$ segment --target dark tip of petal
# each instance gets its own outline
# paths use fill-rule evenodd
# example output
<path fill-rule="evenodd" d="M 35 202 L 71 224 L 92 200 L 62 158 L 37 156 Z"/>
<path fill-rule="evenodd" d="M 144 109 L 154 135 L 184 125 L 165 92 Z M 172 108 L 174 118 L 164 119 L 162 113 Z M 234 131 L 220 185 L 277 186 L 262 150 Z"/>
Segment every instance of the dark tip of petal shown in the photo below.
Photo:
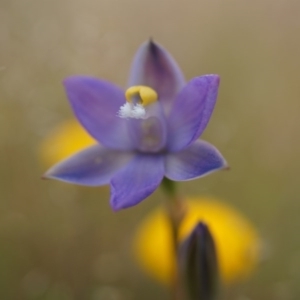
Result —
<path fill-rule="evenodd" d="M 155 43 L 152 39 L 150 39 L 149 44 L 149 51 L 155 60 L 159 58 L 159 49 Z"/>
<path fill-rule="evenodd" d="M 70 76 L 65 78 L 64 78 L 62 82 L 65 87 L 66 87 L 75 83 L 77 82 L 75 81 L 79 79 L 78 78 L 77 76 Z"/>
<path fill-rule="evenodd" d="M 217 74 L 211 74 L 207 75 L 208 76 L 206 77 L 211 79 L 211 84 L 214 83 L 217 85 L 221 84 L 220 83 L 220 76 Z"/>
<path fill-rule="evenodd" d="M 40 179 L 45 180 L 47 180 L 51 178 L 46 174 L 48 173 L 46 173 L 42 175 Z"/>
<path fill-rule="evenodd" d="M 168 63 L 166 61 L 166 55 L 161 47 L 161 46 L 156 43 L 151 39 L 149 42 L 147 49 L 148 53 L 148 57 L 149 61 L 148 62 L 150 67 L 154 69 L 158 76 L 158 74 L 163 77 L 164 76 L 168 76 L 172 75 L 171 71 L 170 71 Z"/>
<path fill-rule="evenodd" d="M 220 76 L 217 74 L 209 74 L 204 76 L 207 78 L 209 85 L 215 86 L 214 85 L 218 87 L 220 83 Z"/>
<path fill-rule="evenodd" d="M 62 81 L 63 85 L 65 85 L 69 83 L 69 82 L 72 77 L 66 77 L 68 78 L 64 78 Z"/>
<path fill-rule="evenodd" d="M 222 165 L 219 170 L 222 170 L 226 171 L 231 170 L 231 168 L 225 159 L 223 157 L 223 161 Z"/>
<path fill-rule="evenodd" d="M 45 172 L 41 177 L 42 180 L 49 180 L 56 179 L 54 175 L 53 177 L 53 171 L 52 173 L 54 166 L 53 166 Z"/>
<path fill-rule="evenodd" d="M 115 199 L 111 198 L 110 203 L 110 205 L 113 211 L 115 212 L 119 212 L 119 211 L 127 208 L 131 206 L 130 205 L 128 206 L 122 204 L 124 203 L 119 203 L 113 200 Z"/>
<path fill-rule="evenodd" d="M 113 211 L 116 212 L 117 212 L 123 208 L 124 207 L 122 207 L 119 205 L 114 201 L 113 202 L 111 198 L 110 203 L 110 205 Z"/>
<path fill-rule="evenodd" d="M 220 81 L 221 79 L 219 75 L 213 75 L 215 76 L 215 80 L 218 85 L 220 84 Z"/>

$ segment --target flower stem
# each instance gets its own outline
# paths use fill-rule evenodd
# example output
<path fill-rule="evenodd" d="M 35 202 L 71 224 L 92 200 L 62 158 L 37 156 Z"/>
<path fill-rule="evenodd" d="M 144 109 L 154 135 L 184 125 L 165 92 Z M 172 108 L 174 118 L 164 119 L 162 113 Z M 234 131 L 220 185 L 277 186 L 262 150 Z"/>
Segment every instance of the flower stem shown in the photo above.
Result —
<path fill-rule="evenodd" d="M 176 186 L 175 182 L 168 179 L 164 177 L 162 184 L 163 189 L 167 195 L 166 202 L 165 201 L 167 214 L 168 215 L 171 228 L 173 248 L 175 260 L 175 266 L 174 275 L 171 294 L 171 300 L 183 300 L 182 285 L 180 279 L 178 267 L 178 255 L 179 227 L 184 217 L 186 209 L 181 197 L 179 197 L 176 190 Z"/>

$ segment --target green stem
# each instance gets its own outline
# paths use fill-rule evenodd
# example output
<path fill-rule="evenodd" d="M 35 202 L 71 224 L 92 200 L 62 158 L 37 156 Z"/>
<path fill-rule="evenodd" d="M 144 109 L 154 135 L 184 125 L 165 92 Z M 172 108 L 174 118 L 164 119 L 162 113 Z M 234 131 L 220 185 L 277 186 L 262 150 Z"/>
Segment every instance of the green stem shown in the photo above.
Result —
<path fill-rule="evenodd" d="M 181 197 L 179 197 L 176 190 L 176 186 L 175 182 L 168 179 L 164 177 L 162 184 L 162 186 L 167 196 L 166 203 L 166 208 L 167 214 L 169 218 L 172 234 L 172 238 L 174 255 L 176 264 L 175 271 L 172 288 L 171 299 L 174 300 L 182 300 L 182 285 L 180 281 L 178 266 L 178 252 L 179 228 L 182 220 L 185 214 L 185 206 L 183 201 Z"/>

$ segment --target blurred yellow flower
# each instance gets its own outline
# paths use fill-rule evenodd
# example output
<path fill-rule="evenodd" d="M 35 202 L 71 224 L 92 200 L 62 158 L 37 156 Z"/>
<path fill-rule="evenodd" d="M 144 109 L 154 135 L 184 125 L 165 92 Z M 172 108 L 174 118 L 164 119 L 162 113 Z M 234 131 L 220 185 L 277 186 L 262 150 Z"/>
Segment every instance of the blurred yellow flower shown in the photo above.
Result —
<path fill-rule="evenodd" d="M 251 224 L 239 213 L 234 209 L 228 205 L 209 198 L 194 197 L 187 199 L 187 213 L 180 227 L 180 231 L 179 235 L 180 241 L 187 237 L 197 223 L 201 221 L 205 222 L 209 227 L 215 241 L 222 282 L 228 284 L 235 282 L 247 277 L 253 270 L 258 263 L 260 256 L 260 240 L 258 234 Z M 175 270 L 175 259 L 172 247 L 171 233 L 167 217 L 162 207 L 149 214 L 139 227 L 134 240 L 134 251 L 139 262 L 145 271 L 146 271 L 156 279 L 166 284 L 170 284 Z"/>
<path fill-rule="evenodd" d="M 50 166 L 75 153 L 91 145 L 97 143 L 83 128 L 76 119 L 72 119 L 62 123 L 50 133 L 42 143 L 39 150 L 41 159 L 43 164 L 47 166 Z"/>

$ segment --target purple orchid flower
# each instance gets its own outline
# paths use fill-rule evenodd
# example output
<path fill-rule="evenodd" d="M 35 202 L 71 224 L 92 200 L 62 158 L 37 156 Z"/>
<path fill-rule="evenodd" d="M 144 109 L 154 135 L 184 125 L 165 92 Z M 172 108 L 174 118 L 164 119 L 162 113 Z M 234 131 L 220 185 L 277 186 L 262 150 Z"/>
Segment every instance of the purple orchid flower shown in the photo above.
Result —
<path fill-rule="evenodd" d="M 65 79 L 64 84 L 69 101 L 77 118 L 83 126 L 99 143 L 80 152 L 54 166 L 45 173 L 44 178 L 52 178 L 71 183 L 90 186 L 111 185 L 111 205 L 114 210 L 126 208 L 137 204 L 154 192 L 161 182 L 164 176 L 173 181 L 183 181 L 198 178 L 217 170 L 226 168 L 228 164 L 216 148 L 207 142 L 198 139 L 206 127 L 214 108 L 217 97 L 219 82 L 219 75 L 206 75 L 194 78 L 186 83 L 180 69 L 174 59 L 164 48 L 152 41 L 143 44 L 139 49 L 134 59 L 129 79 L 129 89 L 125 92 L 119 87 L 109 82 L 88 76 L 73 76 Z"/>

